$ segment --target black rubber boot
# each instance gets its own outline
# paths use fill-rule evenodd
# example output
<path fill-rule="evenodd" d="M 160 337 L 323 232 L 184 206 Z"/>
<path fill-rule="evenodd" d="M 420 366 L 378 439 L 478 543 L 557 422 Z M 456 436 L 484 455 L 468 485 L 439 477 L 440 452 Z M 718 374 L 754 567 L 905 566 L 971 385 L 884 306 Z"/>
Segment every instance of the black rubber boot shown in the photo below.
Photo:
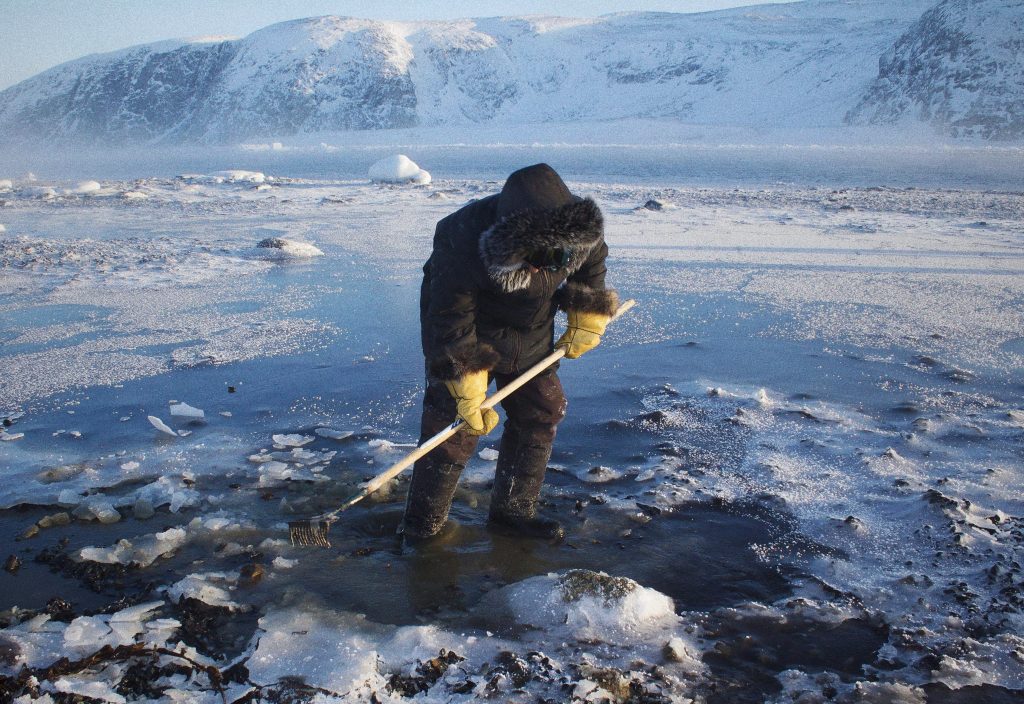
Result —
<path fill-rule="evenodd" d="M 524 441 L 514 427 L 506 426 L 501 441 L 490 505 L 489 526 L 496 531 L 504 534 L 547 539 L 560 539 L 564 537 L 564 529 L 558 521 L 536 516 L 537 505 L 551 451 L 551 444 L 531 444 Z"/>
<path fill-rule="evenodd" d="M 463 469 L 461 465 L 432 462 L 428 459 L 415 465 L 408 495 L 402 529 L 404 537 L 412 542 L 426 540 L 439 534 L 445 525 L 459 478 Z"/>

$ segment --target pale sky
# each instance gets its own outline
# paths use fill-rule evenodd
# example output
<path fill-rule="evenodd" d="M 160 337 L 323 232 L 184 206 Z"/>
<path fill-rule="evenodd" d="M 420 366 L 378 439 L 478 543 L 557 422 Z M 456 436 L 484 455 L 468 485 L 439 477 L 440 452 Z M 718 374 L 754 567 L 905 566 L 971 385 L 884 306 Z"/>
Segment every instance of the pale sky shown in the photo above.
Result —
<path fill-rule="evenodd" d="M 0 90 L 60 63 L 88 55 L 161 40 L 211 35 L 243 36 L 276 22 L 311 16 L 340 15 L 377 19 L 410 20 L 537 14 L 586 17 L 624 11 L 645 11 L 698 12 L 737 6 L 781 2 L 786 0 L 533 0 L 450 0 L 443 2 L 409 0 L 0 0 Z"/>

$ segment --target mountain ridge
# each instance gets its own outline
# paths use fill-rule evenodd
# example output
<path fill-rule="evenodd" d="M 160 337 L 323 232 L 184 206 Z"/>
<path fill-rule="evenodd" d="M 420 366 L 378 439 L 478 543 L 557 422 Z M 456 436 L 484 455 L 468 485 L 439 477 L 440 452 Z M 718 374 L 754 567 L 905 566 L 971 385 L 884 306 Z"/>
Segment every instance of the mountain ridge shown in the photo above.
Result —
<path fill-rule="evenodd" d="M 539 123 L 650 118 L 730 126 L 822 127 L 907 121 L 906 112 L 887 108 L 894 92 L 879 89 L 880 64 L 935 6 L 935 1 L 829 0 L 742 8 L 704 13 L 623 13 L 583 19 L 537 16 L 413 22 L 381 21 L 335 16 L 304 18 L 271 25 L 239 39 L 209 42 L 165 41 L 82 58 L 51 69 L 0 92 L 0 140 L 123 144 L 226 143 L 312 133 L 419 127 Z M 1023 135 L 1011 123 L 1008 130 L 981 134 L 983 138 L 1014 139 Z M 999 10 L 1010 0 L 945 0 L 986 4 Z M 1000 88 L 1011 100 L 1020 87 L 1013 84 Z M 946 132 L 946 122 L 929 120 L 936 132 Z M 983 109 L 999 113 L 1002 103 L 997 99 Z M 947 123 L 960 117 L 946 112 Z"/>

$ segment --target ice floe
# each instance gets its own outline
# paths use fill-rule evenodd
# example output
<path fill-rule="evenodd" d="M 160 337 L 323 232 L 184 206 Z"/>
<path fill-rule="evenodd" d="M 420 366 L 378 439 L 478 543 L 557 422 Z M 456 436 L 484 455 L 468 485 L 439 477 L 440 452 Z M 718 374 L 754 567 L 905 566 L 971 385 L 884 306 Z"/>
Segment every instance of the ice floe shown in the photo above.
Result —
<path fill-rule="evenodd" d="M 316 439 L 312 436 L 297 434 L 276 434 L 272 435 L 273 444 L 285 447 L 300 447 L 309 443 Z"/>
<path fill-rule="evenodd" d="M 163 421 L 158 417 L 150 415 L 147 419 L 151 425 L 162 433 L 176 437 L 179 435 Z"/>
<path fill-rule="evenodd" d="M 206 418 L 203 410 L 194 407 L 182 402 L 182 403 L 171 404 L 169 408 L 170 415 L 174 417 L 186 418 L 198 420 Z"/>

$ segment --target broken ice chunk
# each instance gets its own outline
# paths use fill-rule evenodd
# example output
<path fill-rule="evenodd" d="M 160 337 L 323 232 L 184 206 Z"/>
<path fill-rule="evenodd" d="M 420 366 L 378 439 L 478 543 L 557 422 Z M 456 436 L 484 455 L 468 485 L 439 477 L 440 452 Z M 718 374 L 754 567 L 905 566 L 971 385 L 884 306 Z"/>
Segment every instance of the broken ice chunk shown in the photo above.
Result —
<path fill-rule="evenodd" d="M 136 621 L 143 620 L 155 610 L 163 606 L 165 602 L 159 601 L 150 601 L 126 608 L 116 612 L 110 616 L 109 621 L 114 622 Z"/>
<path fill-rule="evenodd" d="M 119 694 L 107 683 L 99 681 L 88 681 L 63 677 L 54 682 L 53 685 L 59 692 L 76 695 L 90 699 L 108 702 L 112 704 L 126 704 L 127 700 L 123 695 Z"/>
<path fill-rule="evenodd" d="M 170 412 L 171 416 L 195 419 L 204 419 L 205 415 L 204 411 L 182 402 L 183 403 L 174 404 L 170 406 Z"/>
<path fill-rule="evenodd" d="M 96 642 L 105 638 L 111 631 L 110 627 L 99 617 L 93 616 L 82 616 L 73 619 L 64 632 L 64 645 L 68 648 L 94 648 Z"/>
<path fill-rule="evenodd" d="M 114 523 L 121 520 L 121 514 L 110 504 L 104 501 L 104 503 L 91 507 L 95 516 L 101 523 L 108 524 Z"/>
<path fill-rule="evenodd" d="M 125 538 L 109 548 L 89 547 L 82 548 L 79 552 L 79 559 L 108 564 L 137 564 L 143 567 L 148 566 L 158 558 L 180 548 L 187 540 L 187 532 L 181 528 L 172 528 L 158 533 L 144 535 L 136 538 L 134 544 Z"/>
<path fill-rule="evenodd" d="M 316 428 L 315 432 L 318 436 L 335 440 L 343 440 L 355 434 L 354 431 L 343 431 L 325 427 Z"/>
<path fill-rule="evenodd" d="M 165 589 L 167 595 L 172 601 L 179 602 L 184 598 L 191 598 L 196 599 L 212 606 L 224 607 L 232 610 L 240 608 L 240 605 L 231 599 L 228 589 L 233 588 L 237 580 L 232 576 L 222 572 L 209 572 L 209 573 L 189 575 Z"/>
<path fill-rule="evenodd" d="M 177 433 L 168 426 L 159 418 L 155 416 L 147 416 L 148 421 L 158 430 L 166 434 L 174 437 L 178 437 Z"/>
<path fill-rule="evenodd" d="M 273 434 L 272 439 L 275 444 L 290 447 L 300 447 L 316 439 L 312 436 L 307 436 L 300 434 Z"/>
<path fill-rule="evenodd" d="M 598 465 L 577 473 L 577 477 L 582 480 L 587 482 L 602 483 L 615 480 L 621 477 L 621 473 L 608 467 Z"/>
<path fill-rule="evenodd" d="M 368 441 L 368 448 L 376 454 L 390 453 L 398 451 L 402 448 L 406 448 L 415 447 L 415 444 L 401 443 L 396 443 L 383 439 L 376 439 Z"/>
<path fill-rule="evenodd" d="M 498 459 L 499 453 L 498 451 L 492 448 L 484 448 L 477 454 L 480 458 L 486 461 L 495 461 Z"/>
<path fill-rule="evenodd" d="M 82 497 L 80 493 L 71 489 L 65 489 L 58 494 L 57 503 L 63 507 L 70 507 L 77 506 L 82 502 Z"/>

